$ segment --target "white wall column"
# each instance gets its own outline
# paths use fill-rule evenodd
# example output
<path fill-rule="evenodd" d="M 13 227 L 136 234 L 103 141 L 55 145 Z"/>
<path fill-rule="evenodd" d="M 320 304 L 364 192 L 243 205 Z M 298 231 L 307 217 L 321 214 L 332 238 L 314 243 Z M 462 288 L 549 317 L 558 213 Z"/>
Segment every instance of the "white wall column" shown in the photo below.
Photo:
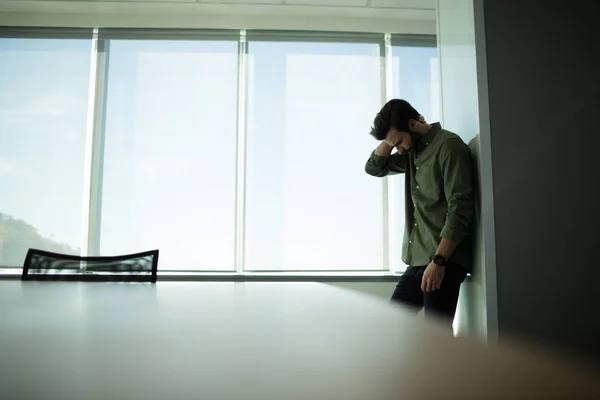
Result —
<path fill-rule="evenodd" d="M 476 28 L 474 22 L 474 7 L 473 0 L 438 0 L 437 9 L 437 28 L 440 68 L 442 115 L 442 123 L 445 128 L 460 135 L 473 151 L 476 161 L 478 173 L 478 185 L 482 194 L 478 200 L 476 249 L 475 266 L 472 276 L 463 284 L 454 326 L 456 334 L 479 337 L 485 340 L 495 338 L 497 330 L 497 316 L 495 278 L 495 261 L 493 208 L 491 194 L 491 170 L 491 164 L 489 140 L 481 139 L 480 134 L 485 127 L 480 121 L 487 121 L 487 104 L 485 91 L 486 83 L 485 77 L 479 77 L 482 84 L 478 88 L 478 68 L 475 49 L 476 39 Z M 483 30 L 477 29 L 478 39 Z"/>

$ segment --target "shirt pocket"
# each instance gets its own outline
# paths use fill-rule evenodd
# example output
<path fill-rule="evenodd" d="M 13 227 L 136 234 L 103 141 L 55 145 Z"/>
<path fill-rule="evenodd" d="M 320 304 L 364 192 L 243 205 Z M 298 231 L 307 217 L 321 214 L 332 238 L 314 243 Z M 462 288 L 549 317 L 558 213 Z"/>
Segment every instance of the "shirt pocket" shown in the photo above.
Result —
<path fill-rule="evenodd" d="M 437 202 L 443 195 L 443 180 L 440 169 L 438 167 L 435 162 L 427 162 L 417 166 L 415 172 L 415 182 L 416 184 L 414 188 L 415 194 L 420 198 L 431 200 L 433 202 Z"/>

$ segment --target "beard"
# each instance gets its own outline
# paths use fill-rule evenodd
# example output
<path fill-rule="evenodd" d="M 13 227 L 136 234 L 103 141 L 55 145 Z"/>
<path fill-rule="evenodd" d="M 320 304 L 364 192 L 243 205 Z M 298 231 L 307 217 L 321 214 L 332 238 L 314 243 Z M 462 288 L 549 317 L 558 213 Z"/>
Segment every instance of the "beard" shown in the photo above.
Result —
<path fill-rule="evenodd" d="M 411 137 L 412 145 L 411 152 L 415 152 L 418 147 L 420 141 L 422 137 L 423 136 L 413 131 L 409 131 L 410 137 Z"/>

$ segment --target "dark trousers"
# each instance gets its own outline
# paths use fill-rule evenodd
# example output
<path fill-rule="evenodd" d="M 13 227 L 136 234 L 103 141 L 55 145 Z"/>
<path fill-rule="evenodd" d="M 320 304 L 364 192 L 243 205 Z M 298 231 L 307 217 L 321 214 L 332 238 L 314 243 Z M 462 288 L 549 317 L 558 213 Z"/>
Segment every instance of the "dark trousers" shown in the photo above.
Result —
<path fill-rule="evenodd" d="M 451 326 L 455 313 L 459 296 L 460 286 L 465 278 L 467 273 L 465 269 L 459 266 L 453 265 L 448 265 L 445 269 L 445 274 L 440 289 L 432 292 L 423 292 L 421 289 L 421 282 L 426 266 L 416 267 L 408 267 L 404 274 L 401 276 L 392 296 L 390 301 L 413 307 L 418 310 L 424 309 L 426 317 L 434 316 L 444 318 Z"/>

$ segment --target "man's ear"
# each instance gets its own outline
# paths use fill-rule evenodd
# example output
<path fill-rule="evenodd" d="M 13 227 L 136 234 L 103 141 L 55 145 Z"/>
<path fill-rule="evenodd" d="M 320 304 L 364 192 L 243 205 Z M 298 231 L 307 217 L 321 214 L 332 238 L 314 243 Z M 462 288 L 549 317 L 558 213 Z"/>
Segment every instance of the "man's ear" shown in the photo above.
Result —
<path fill-rule="evenodd" d="M 415 119 L 410 119 L 408 122 L 408 126 L 410 130 L 414 132 L 416 128 L 417 122 Z"/>

